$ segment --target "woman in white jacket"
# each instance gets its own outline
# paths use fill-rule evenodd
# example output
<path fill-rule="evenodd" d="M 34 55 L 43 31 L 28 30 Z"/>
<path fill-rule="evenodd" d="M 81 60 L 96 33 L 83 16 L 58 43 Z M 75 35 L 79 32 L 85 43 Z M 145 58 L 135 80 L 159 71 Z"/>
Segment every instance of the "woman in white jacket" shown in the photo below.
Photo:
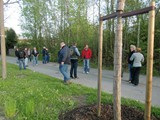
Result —
<path fill-rule="evenodd" d="M 135 53 L 133 53 L 130 59 L 132 62 L 133 60 L 133 69 L 132 73 L 133 71 L 132 75 L 132 79 L 131 83 L 135 85 L 138 85 L 139 83 L 139 78 L 140 70 L 142 66 L 142 64 L 140 63 L 144 62 L 144 57 L 142 53 L 141 52 L 141 48 L 137 48 Z"/>

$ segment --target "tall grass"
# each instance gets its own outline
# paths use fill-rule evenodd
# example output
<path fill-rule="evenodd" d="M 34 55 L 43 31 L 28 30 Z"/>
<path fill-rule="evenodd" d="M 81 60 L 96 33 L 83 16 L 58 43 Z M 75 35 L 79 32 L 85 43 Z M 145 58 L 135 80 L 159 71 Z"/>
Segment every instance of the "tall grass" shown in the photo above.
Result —
<path fill-rule="evenodd" d="M 15 120 L 58 120 L 58 117 L 60 113 L 65 111 L 70 110 L 76 107 L 83 102 L 85 102 L 82 104 L 90 104 L 97 103 L 97 91 L 94 89 L 89 88 L 76 84 L 67 85 L 63 84 L 62 80 L 61 80 L 48 76 L 35 72 L 33 72 L 29 70 L 23 70 L 19 71 L 18 66 L 9 64 L 7 64 L 7 71 L 8 75 L 6 80 L 2 80 L 2 78 L 0 78 L 0 107 L 2 107 L 6 118 L 8 119 Z M 144 110 L 143 105 L 144 107 L 144 105 L 138 102 L 132 100 L 122 99 L 122 103 L 127 105 L 129 106 L 131 105 L 136 107 L 142 110 Z M 104 93 L 102 93 L 102 103 L 107 104 L 112 104 L 113 98 L 112 100 L 112 95 Z M 153 114 L 157 116 L 160 116 L 160 108 L 153 108 Z M 1 67 L 0 70 L 1 72 Z M 85 97 L 80 97 L 83 96 Z"/>

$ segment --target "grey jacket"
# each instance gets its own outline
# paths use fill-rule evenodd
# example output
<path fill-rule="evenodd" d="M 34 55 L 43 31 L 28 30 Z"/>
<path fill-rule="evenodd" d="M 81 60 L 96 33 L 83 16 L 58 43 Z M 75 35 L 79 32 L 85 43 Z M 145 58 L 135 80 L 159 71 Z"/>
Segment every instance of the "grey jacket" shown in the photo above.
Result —
<path fill-rule="evenodd" d="M 138 52 L 134 53 L 133 53 L 130 59 L 132 62 L 133 60 L 133 67 L 141 67 L 142 66 L 141 62 L 144 62 L 144 58 L 143 54 L 142 54 Z"/>

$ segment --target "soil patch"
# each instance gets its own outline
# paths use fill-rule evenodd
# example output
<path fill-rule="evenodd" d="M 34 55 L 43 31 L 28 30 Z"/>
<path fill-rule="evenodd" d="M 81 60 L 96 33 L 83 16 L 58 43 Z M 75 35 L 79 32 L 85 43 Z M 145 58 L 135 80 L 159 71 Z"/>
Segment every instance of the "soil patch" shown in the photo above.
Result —
<path fill-rule="evenodd" d="M 78 108 L 76 108 L 68 112 L 60 114 L 59 116 L 59 120 L 114 120 L 113 111 L 113 106 L 111 105 L 102 105 L 101 108 L 101 115 L 99 118 L 97 115 L 97 105 L 91 105 L 87 106 L 82 106 Z M 142 111 L 136 109 L 136 108 L 124 106 L 121 106 L 121 112 L 122 120 L 144 120 L 144 112 L 140 112 Z M 152 116 L 151 120 L 160 120 L 160 118 L 155 118 L 157 117 Z"/>

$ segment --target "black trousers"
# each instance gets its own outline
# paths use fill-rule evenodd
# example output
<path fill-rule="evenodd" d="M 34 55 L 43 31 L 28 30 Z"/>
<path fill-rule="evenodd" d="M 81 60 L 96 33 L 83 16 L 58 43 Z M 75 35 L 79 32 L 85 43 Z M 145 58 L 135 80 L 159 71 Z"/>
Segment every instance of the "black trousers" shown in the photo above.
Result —
<path fill-rule="evenodd" d="M 135 84 L 133 85 L 138 85 L 139 83 L 139 76 L 141 67 L 133 67 L 132 70 L 132 79 L 131 83 Z"/>
<path fill-rule="evenodd" d="M 73 71 L 74 73 L 74 78 L 77 78 L 77 71 L 78 63 L 78 59 L 71 59 L 71 63 L 70 76 L 71 77 L 73 78 Z"/>

